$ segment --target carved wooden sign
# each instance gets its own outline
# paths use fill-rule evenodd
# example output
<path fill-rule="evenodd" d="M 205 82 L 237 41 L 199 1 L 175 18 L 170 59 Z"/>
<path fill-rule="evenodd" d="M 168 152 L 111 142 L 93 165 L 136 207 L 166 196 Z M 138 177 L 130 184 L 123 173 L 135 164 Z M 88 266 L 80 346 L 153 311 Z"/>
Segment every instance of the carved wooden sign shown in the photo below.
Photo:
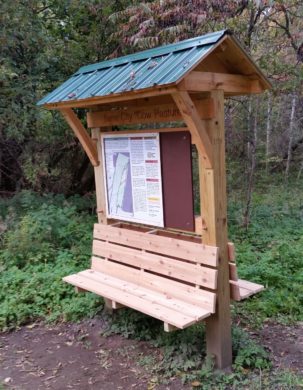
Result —
<path fill-rule="evenodd" d="M 89 128 L 97 127 L 101 127 L 117 125 L 135 124 L 159 122 L 163 122 L 178 121 L 183 120 L 179 110 L 175 104 L 163 104 L 161 105 L 148 106 L 138 105 L 138 107 L 131 107 L 116 109 L 105 111 L 99 111 L 89 112 L 87 115 L 87 124 Z M 196 105 L 202 119 L 210 119 L 213 115 L 213 105 L 211 99 L 196 100 Z"/>

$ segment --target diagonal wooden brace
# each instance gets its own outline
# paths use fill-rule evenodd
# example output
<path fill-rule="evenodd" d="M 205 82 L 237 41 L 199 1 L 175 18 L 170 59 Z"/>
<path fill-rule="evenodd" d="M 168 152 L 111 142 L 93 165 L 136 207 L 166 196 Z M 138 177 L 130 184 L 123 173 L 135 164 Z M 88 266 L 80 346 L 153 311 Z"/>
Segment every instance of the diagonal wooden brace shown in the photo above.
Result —
<path fill-rule="evenodd" d="M 196 146 L 201 157 L 204 161 L 204 166 L 207 168 L 212 168 L 212 158 L 213 160 L 212 146 L 204 124 L 201 120 L 198 112 L 195 105 L 187 91 L 178 91 L 180 92 L 173 93 L 172 96 L 174 100 L 182 115 L 184 121 L 188 127 L 196 144 Z"/>
<path fill-rule="evenodd" d="M 67 122 L 80 142 L 88 157 L 90 161 L 93 166 L 97 166 L 99 165 L 97 148 L 94 142 L 90 137 L 79 119 L 75 113 L 71 108 L 61 108 L 60 111 Z"/>

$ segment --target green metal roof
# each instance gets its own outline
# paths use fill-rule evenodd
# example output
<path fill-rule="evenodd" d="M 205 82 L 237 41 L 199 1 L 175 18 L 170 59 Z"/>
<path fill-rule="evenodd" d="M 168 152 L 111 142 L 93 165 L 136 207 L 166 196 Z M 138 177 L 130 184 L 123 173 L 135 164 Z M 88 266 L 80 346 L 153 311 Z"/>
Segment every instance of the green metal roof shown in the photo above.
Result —
<path fill-rule="evenodd" d="M 98 97 L 135 90 L 139 90 L 156 86 L 164 86 L 176 82 L 204 56 L 212 49 L 212 47 L 229 31 L 223 30 L 176 43 L 140 52 L 115 59 L 102 62 L 81 67 L 78 71 L 65 82 L 38 102 L 38 105 L 67 102 L 68 101 L 82 100 L 94 97 Z"/>

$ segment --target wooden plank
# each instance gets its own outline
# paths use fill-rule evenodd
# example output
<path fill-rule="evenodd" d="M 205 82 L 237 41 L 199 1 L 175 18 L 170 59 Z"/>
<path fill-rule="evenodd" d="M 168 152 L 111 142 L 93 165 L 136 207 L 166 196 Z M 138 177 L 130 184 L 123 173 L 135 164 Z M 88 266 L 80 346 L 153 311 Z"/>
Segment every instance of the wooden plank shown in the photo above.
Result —
<path fill-rule="evenodd" d="M 106 134 L 109 135 L 116 135 L 131 134 L 150 133 L 158 133 L 177 132 L 181 132 L 188 131 L 190 130 L 186 127 L 168 127 L 170 128 L 166 128 L 146 129 L 122 130 L 110 131 L 106 131 Z"/>
<path fill-rule="evenodd" d="M 193 305 L 197 305 L 213 313 L 215 310 L 215 305 L 216 295 L 215 293 L 200 289 L 172 280 L 165 278 L 161 276 L 152 274 L 148 272 L 142 272 L 138 269 L 133 268 L 109 261 L 105 261 L 93 256 L 91 269 L 106 274 L 141 286 L 159 292 L 165 296 L 176 298 Z"/>
<path fill-rule="evenodd" d="M 148 235 L 144 233 L 108 226 L 104 226 L 100 224 L 94 224 L 94 237 L 97 239 L 128 246 L 143 249 L 152 252 L 154 252 L 169 256 L 175 257 L 193 262 L 215 267 L 217 266 L 218 250 L 215 246 L 208 246 L 203 244 L 195 243 L 157 235 Z"/>
<path fill-rule="evenodd" d="M 238 277 L 236 264 L 230 262 L 229 265 L 229 274 L 230 280 L 237 281 L 238 281 Z"/>
<path fill-rule="evenodd" d="M 177 327 L 182 329 L 195 323 L 196 319 L 163 306 L 155 302 L 149 301 L 148 305 L 146 298 L 142 298 L 125 292 L 121 295 L 121 290 L 112 287 L 108 285 L 104 285 L 89 279 L 86 277 L 77 274 L 68 276 L 63 279 L 66 282 L 94 293 L 103 296 L 127 306 L 165 322 L 168 322 Z"/>
<path fill-rule="evenodd" d="M 112 311 L 113 310 L 115 310 L 120 309 L 125 307 L 125 306 L 114 301 L 107 298 L 104 298 L 105 306 L 108 309 Z M 84 289 L 83 291 L 85 291 Z"/>
<path fill-rule="evenodd" d="M 224 90 L 218 90 L 209 93 L 214 101 L 215 113 L 214 118 L 208 121 L 204 121 L 204 126 L 211 143 L 212 152 L 215 157 L 211 169 L 204 159 L 199 157 L 199 164 L 201 211 L 206 226 L 206 230 L 204 230 L 202 239 L 205 244 L 218 246 L 220 251 L 219 256 L 217 298 L 216 313 L 206 320 L 206 334 L 207 354 L 216 356 L 216 367 L 221 368 L 229 367 L 232 362 L 231 320 L 230 307 L 230 294 L 228 254 L 227 249 L 227 211 L 226 188 L 225 149 L 224 118 Z"/>
<path fill-rule="evenodd" d="M 238 284 L 240 288 L 243 288 L 251 291 L 255 294 L 263 290 L 264 290 L 264 286 L 259 284 L 244 280 L 240 279 L 238 279 Z"/>
<path fill-rule="evenodd" d="M 101 224 L 108 224 L 106 205 L 105 185 L 103 163 L 104 165 L 103 154 L 103 148 L 101 140 L 101 128 L 93 128 L 92 131 L 92 138 L 94 143 L 95 143 L 98 155 L 99 165 L 94 168 L 95 185 L 96 193 L 97 212 L 98 222 Z"/>
<path fill-rule="evenodd" d="M 166 322 L 164 322 L 164 331 L 167 332 L 171 332 L 177 330 L 178 328 Z"/>
<path fill-rule="evenodd" d="M 87 277 L 89 280 L 93 280 L 101 284 L 108 285 L 115 288 L 119 290 L 123 293 L 125 292 L 139 297 L 144 298 L 149 302 L 156 302 L 164 307 L 175 310 L 180 313 L 194 317 L 198 321 L 204 318 L 210 314 L 209 310 L 199 307 L 175 298 L 165 296 L 151 289 L 148 289 L 133 283 L 114 277 L 108 275 L 97 271 L 91 270 L 86 270 L 76 274 L 78 275 Z"/>
<path fill-rule="evenodd" d="M 156 272 L 163 275 L 177 279 L 182 280 L 198 285 L 212 289 L 216 289 L 217 274 L 217 270 L 204 267 L 175 259 L 168 258 L 163 256 L 149 253 L 138 250 L 104 242 L 97 240 L 93 240 L 93 255 L 100 256 L 112 260 L 114 260 L 146 270 Z"/>
<path fill-rule="evenodd" d="M 228 242 L 228 257 L 230 262 L 235 262 L 236 255 L 235 252 L 235 247 L 233 243 L 232 242 Z"/>
<path fill-rule="evenodd" d="M 180 91 L 180 92 L 172 94 L 172 96 L 182 115 L 185 122 L 191 133 L 199 153 L 202 158 L 203 158 L 205 166 L 209 168 L 212 167 L 213 159 L 212 148 L 209 137 L 206 131 L 205 127 L 200 119 L 200 115 L 197 110 L 188 92 L 184 91 Z"/>
<path fill-rule="evenodd" d="M 98 166 L 99 164 L 97 151 L 96 147 L 94 143 L 91 139 L 86 130 L 77 116 L 72 109 L 68 108 L 63 108 L 65 109 L 60 109 L 60 111 L 67 122 L 71 128 L 81 144 L 91 162 L 93 166 Z"/>
<path fill-rule="evenodd" d="M 164 122 L 179 121 L 183 119 L 178 107 L 174 103 L 162 104 L 156 104 L 153 106 L 138 103 L 136 107 L 131 107 L 116 109 L 95 111 L 87 113 L 87 124 L 89 128 L 94 127 L 107 126 L 122 125 Z M 213 116 L 213 103 L 211 99 L 196 100 L 196 104 L 199 108 L 199 112 L 202 119 L 211 119 Z"/>
<path fill-rule="evenodd" d="M 191 92 L 196 92 L 209 91 L 218 89 L 222 90 L 227 93 L 244 94 L 251 94 L 264 92 L 259 83 L 257 79 L 253 80 L 247 76 L 237 74 L 219 73 L 191 71 L 179 85 L 179 89 Z"/>
<path fill-rule="evenodd" d="M 261 70 L 253 60 L 243 48 L 236 38 L 233 36 L 228 36 L 224 43 L 226 47 L 225 51 L 220 53 L 218 50 L 217 55 L 220 59 L 227 67 L 231 73 L 240 73 L 246 75 L 253 76 L 258 79 L 261 84 L 263 90 L 272 88 L 272 86 Z"/>

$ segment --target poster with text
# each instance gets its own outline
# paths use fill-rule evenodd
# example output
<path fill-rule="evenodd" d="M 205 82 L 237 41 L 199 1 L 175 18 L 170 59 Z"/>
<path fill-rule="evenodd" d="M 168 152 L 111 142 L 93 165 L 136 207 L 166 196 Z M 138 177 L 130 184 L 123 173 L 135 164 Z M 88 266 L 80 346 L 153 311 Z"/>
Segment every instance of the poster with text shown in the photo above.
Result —
<path fill-rule="evenodd" d="M 106 193 L 107 211 L 108 218 L 111 218 L 163 227 L 164 226 L 161 172 L 159 134 L 155 133 L 144 133 L 140 134 L 126 134 L 120 135 L 106 134 L 102 135 L 104 166 L 104 172 Z"/>

